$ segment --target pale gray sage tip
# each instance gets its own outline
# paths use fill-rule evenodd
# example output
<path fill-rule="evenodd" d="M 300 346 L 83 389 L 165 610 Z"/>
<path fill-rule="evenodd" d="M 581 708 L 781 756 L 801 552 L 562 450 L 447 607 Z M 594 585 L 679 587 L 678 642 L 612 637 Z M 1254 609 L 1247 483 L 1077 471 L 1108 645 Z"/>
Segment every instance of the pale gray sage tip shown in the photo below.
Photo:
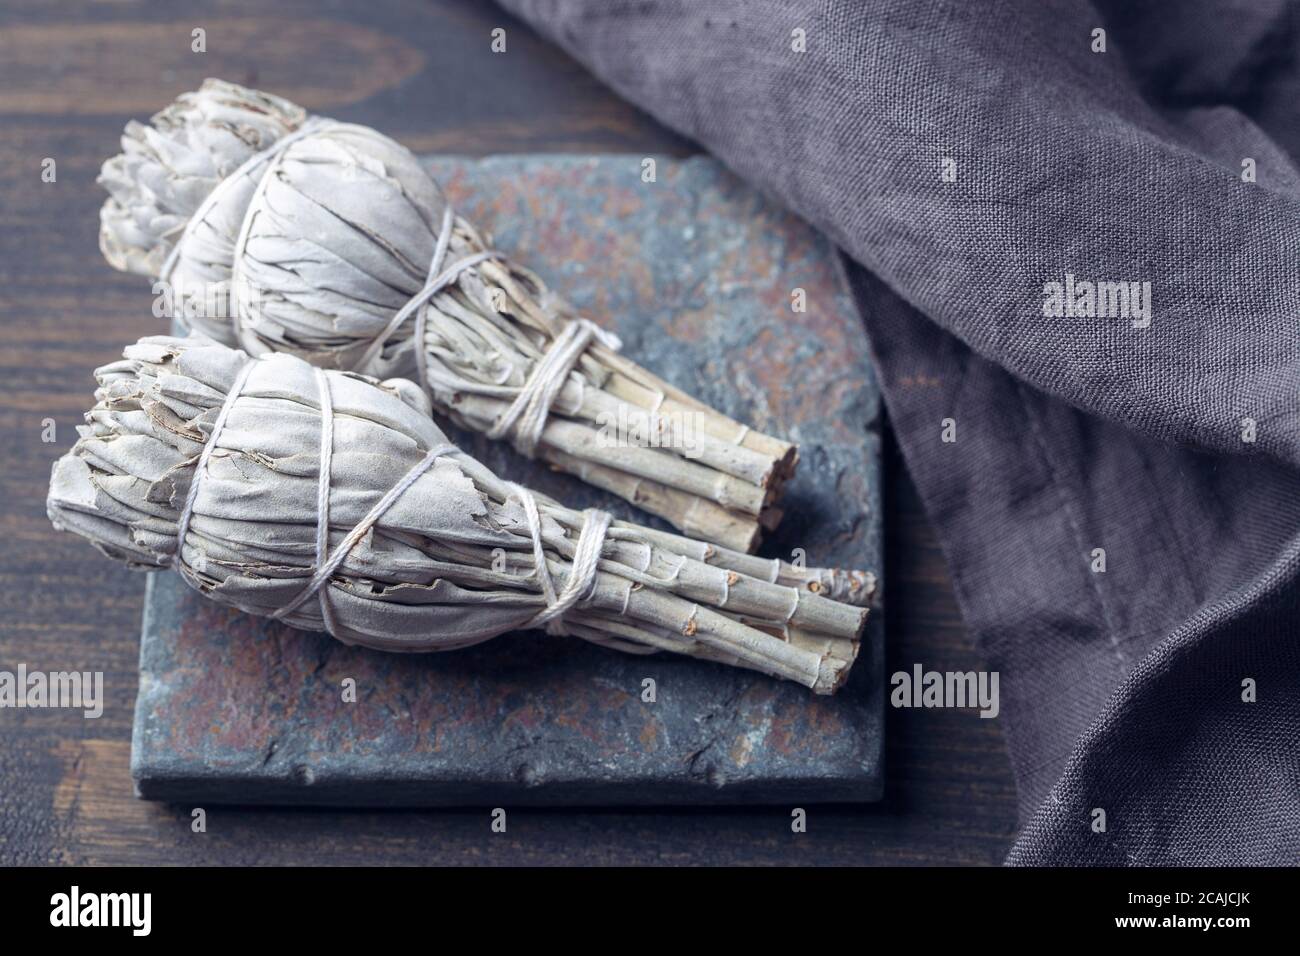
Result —
<path fill-rule="evenodd" d="M 126 348 L 123 359 L 97 370 L 96 401 L 73 449 L 54 465 L 47 507 L 55 526 L 83 535 L 108 556 L 145 569 L 175 567 L 195 589 L 217 602 L 390 652 L 461 648 L 515 629 L 539 627 L 637 654 L 665 650 L 757 670 L 829 694 L 841 686 L 857 653 L 867 610 L 823 596 L 829 571 L 794 567 L 618 520 L 598 511 L 578 512 L 506 481 L 454 447 L 430 417 L 425 394 L 407 380 L 382 382 L 353 373 L 321 370 L 287 354 L 248 355 L 200 336 L 146 338 Z"/>
<path fill-rule="evenodd" d="M 121 154 L 105 162 L 100 181 L 110 194 L 101 213 L 101 249 L 113 267 L 167 280 L 173 309 L 195 330 L 257 356 L 270 351 L 292 353 L 319 367 L 412 378 L 426 390 L 436 411 L 626 499 L 694 536 L 750 552 L 781 517 L 780 497 L 798 462 L 795 446 L 746 427 L 682 393 L 621 354 L 614 336 L 576 313 L 532 272 L 493 249 L 472 223 L 454 213 L 440 189 L 406 148 L 370 128 L 314 117 L 283 99 L 211 79 L 155 116 L 150 125 L 128 124 Z"/>

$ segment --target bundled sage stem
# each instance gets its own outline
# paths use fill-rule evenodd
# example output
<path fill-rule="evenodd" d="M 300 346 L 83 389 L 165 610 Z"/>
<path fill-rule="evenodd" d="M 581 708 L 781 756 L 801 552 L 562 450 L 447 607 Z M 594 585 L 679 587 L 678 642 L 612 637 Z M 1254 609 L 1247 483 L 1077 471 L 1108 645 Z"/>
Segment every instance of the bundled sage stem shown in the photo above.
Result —
<path fill-rule="evenodd" d="M 439 188 L 407 149 L 369 128 L 317 118 L 283 99 L 211 79 L 152 118 L 151 125 L 128 123 L 121 154 L 105 162 L 100 181 L 111 194 L 101 213 L 101 248 L 113 267 L 164 279 L 174 294 L 173 307 L 193 329 L 254 355 L 285 351 L 320 367 L 358 371 L 378 378 L 411 377 L 425 388 L 436 411 L 637 504 L 692 536 L 750 553 L 780 517 L 779 500 L 799 457 L 795 446 L 753 430 L 682 393 L 621 354 L 617 337 L 578 315 L 531 271 L 495 251 L 472 223 L 454 213 Z"/>
<path fill-rule="evenodd" d="M 355 374 L 321 370 L 287 354 L 251 357 L 206 339 L 159 336 L 128 346 L 122 360 L 97 370 L 96 402 L 73 450 L 55 463 L 47 506 L 52 522 L 86 537 L 108 556 L 141 568 L 175 567 L 190 585 L 216 601 L 362 645 L 399 652 L 461 648 L 515 629 L 538 627 L 639 654 L 664 650 L 758 670 L 830 694 L 842 684 L 856 655 L 867 610 L 823 595 L 851 586 L 841 573 L 790 567 L 621 521 L 595 510 L 578 512 L 506 481 L 451 445 L 429 416 L 426 397 L 409 381 L 378 382 Z"/>

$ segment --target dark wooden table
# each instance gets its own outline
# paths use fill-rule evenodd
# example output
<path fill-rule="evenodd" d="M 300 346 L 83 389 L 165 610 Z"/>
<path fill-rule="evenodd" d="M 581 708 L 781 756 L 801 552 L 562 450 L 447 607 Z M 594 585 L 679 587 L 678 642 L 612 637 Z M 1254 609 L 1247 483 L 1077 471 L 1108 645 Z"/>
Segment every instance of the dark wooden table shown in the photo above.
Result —
<path fill-rule="evenodd" d="M 807 833 L 792 834 L 787 810 L 511 811 L 507 834 L 490 833 L 488 809 L 446 812 L 357 812 L 208 808 L 206 833 L 192 833 L 189 810 L 134 799 L 128 769 L 143 579 L 102 558 L 80 540 L 53 532 L 43 510 L 50 463 L 71 444 L 92 390 L 90 370 L 117 357 L 123 344 L 161 329 L 142 279 L 111 272 L 97 253 L 98 171 L 128 118 L 143 118 L 210 75 L 272 90 L 326 115 L 373 125 L 419 152 L 617 151 L 685 155 L 697 149 L 614 96 L 571 60 L 487 3 L 374 0 L 365 3 L 261 2 L 102 3 L 66 0 L 57 4 L 15 4 L 0 10 L 0 529 L 0 669 L 104 671 L 106 704 L 99 720 L 62 710 L 0 710 L 0 863 L 450 864 L 999 863 L 1015 830 L 1014 790 L 999 724 L 965 711 L 891 711 L 888 721 L 886 800 L 872 807 L 810 807 Z M 888 668 L 970 669 L 979 666 L 964 636 L 940 552 L 893 445 L 886 459 Z M 490 33 L 505 28 L 507 52 L 491 53 Z M 56 182 L 41 181 L 44 159 L 56 160 Z M 206 32 L 206 53 L 190 50 L 196 27 Z M 56 423 L 56 441 L 43 441 L 47 419 Z"/>

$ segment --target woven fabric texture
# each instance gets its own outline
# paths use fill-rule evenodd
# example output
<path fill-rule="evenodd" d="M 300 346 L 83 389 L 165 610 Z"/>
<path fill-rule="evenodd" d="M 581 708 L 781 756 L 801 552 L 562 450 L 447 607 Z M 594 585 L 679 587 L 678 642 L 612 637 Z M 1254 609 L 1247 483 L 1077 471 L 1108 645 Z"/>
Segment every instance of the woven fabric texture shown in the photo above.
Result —
<path fill-rule="evenodd" d="M 839 243 L 877 364 L 892 425 L 945 549 L 967 627 L 1001 682 L 1001 713 L 1021 796 L 1022 830 L 1007 860 L 1016 864 L 1293 864 L 1300 860 L 1300 130 L 1300 5 L 1274 0 L 919 2 L 912 0 L 502 0 L 626 97 L 704 146 Z"/>

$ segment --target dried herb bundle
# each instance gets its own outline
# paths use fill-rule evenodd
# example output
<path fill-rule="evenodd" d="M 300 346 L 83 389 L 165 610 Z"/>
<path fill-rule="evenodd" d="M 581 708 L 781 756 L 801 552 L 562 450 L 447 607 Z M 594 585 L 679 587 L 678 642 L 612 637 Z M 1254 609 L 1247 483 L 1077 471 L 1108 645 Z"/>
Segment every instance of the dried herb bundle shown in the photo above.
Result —
<path fill-rule="evenodd" d="M 175 307 L 194 329 L 253 354 L 287 351 L 321 367 L 413 378 L 424 386 L 436 411 L 633 502 L 693 536 L 749 552 L 780 518 L 779 498 L 798 461 L 795 446 L 743 426 L 674 388 L 618 353 L 618 339 L 579 316 L 529 270 L 495 252 L 470 222 L 454 214 L 437 185 L 407 149 L 369 128 L 312 117 L 285 100 L 211 79 L 197 92 L 185 94 L 145 125 L 130 122 L 122 141 L 124 152 L 105 163 L 100 180 L 111 195 L 101 213 L 101 248 L 113 267 L 167 280 L 175 291 Z"/>
<path fill-rule="evenodd" d="M 755 669 L 830 694 L 842 684 L 856 655 L 867 610 L 823 596 L 849 590 L 843 573 L 791 567 L 612 519 L 602 511 L 577 512 L 505 481 L 453 447 L 429 416 L 426 397 L 409 381 L 378 382 L 355 374 L 321 370 L 284 353 L 255 358 L 200 337 L 149 337 L 125 349 L 123 360 L 97 370 L 96 402 L 73 450 L 55 463 L 48 502 L 50 520 L 87 538 L 108 556 L 142 568 L 176 567 L 194 588 L 222 603 L 371 647 L 404 652 L 464 647 L 514 629 L 540 626 L 630 652 L 670 651 Z"/>

